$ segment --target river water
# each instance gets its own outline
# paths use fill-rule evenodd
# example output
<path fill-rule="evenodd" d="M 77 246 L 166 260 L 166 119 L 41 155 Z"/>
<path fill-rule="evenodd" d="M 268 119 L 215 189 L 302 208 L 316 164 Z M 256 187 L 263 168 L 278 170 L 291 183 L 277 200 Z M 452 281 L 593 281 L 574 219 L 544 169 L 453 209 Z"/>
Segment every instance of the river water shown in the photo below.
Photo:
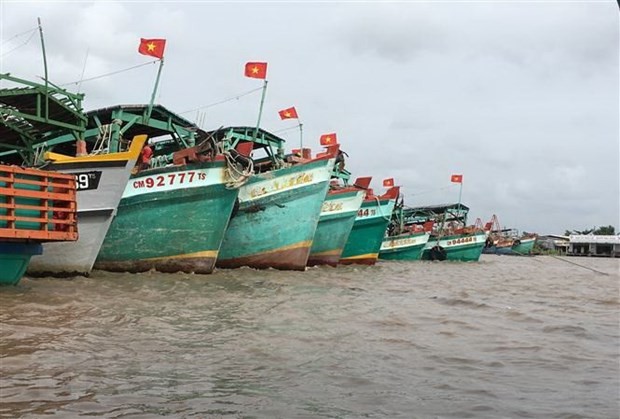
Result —
<path fill-rule="evenodd" d="M 373 267 L 312 268 L 305 272 L 256 271 L 251 269 L 221 270 L 212 275 L 93 273 L 92 277 L 24 279 L 19 286 L 0 288 L 0 417 L 80 417 L 87 416 L 135 418 L 468 418 L 528 417 L 535 418 L 618 418 L 620 411 L 620 326 L 619 259 L 523 257 L 484 255 L 479 263 L 421 262 L 382 262 Z"/>

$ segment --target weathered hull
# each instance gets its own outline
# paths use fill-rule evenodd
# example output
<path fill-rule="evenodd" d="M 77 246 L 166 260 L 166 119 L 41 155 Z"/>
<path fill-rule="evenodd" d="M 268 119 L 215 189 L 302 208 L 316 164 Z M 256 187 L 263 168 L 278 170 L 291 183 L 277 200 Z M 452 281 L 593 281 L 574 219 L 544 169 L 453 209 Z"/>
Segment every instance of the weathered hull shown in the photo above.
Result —
<path fill-rule="evenodd" d="M 27 243 L 5 242 L 0 242 L 0 285 L 16 285 L 24 275 L 32 256 L 42 254 L 42 247 L 40 243 Z"/>
<path fill-rule="evenodd" d="M 534 245 L 536 241 L 536 238 L 517 239 L 512 245 L 502 246 L 495 246 L 497 245 L 486 247 L 484 248 L 482 253 L 485 254 L 510 255 L 528 255 L 532 252 Z"/>
<path fill-rule="evenodd" d="M 318 223 L 322 205 L 326 195 L 334 159 L 312 161 L 308 163 L 280 169 L 254 176 L 239 190 L 239 210 L 231 219 L 215 266 L 223 268 L 234 268 L 245 266 L 259 269 L 272 268 L 287 270 L 304 270 Z"/>
<path fill-rule="evenodd" d="M 360 209 L 365 193 L 361 190 L 352 190 L 344 192 L 337 191 L 329 192 L 323 204 L 319 221 L 310 252 L 307 266 L 326 265 L 336 266 L 339 260 L 352 228 L 358 211 Z"/>
<path fill-rule="evenodd" d="M 379 259 L 394 260 L 420 260 L 422 255 L 423 250 L 431 234 L 423 232 L 419 232 L 417 233 L 411 233 L 388 237 L 383 239 L 379 254 Z"/>
<path fill-rule="evenodd" d="M 395 204 L 395 199 L 384 199 L 379 201 L 373 200 L 365 200 L 362 205 L 355 220 L 354 224 L 340 259 L 340 264 L 358 264 L 375 265 L 384 235 L 390 220 L 391 215 Z"/>
<path fill-rule="evenodd" d="M 45 170 L 50 170 L 74 174 L 78 180 L 77 205 L 79 239 L 73 242 L 44 243 L 43 248 L 43 255 L 33 256 L 27 271 L 29 275 L 65 275 L 80 274 L 87 275 L 91 270 L 113 218 L 138 155 L 131 158 L 119 160 L 95 160 L 78 162 L 56 163 L 47 166 Z"/>
<path fill-rule="evenodd" d="M 225 188 L 225 161 L 194 164 L 180 167 L 175 166 L 149 170 L 132 177 L 126 188 L 119 206 L 117 215 L 112 223 L 95 264 L 95 268 L 112 271 L 138 272 L 153 269 L 163 272 L 192 272 L 204 274 L 212 272 L 237 195 L 238 190 Z"/>
<path fill-rule="evenodd" d="M 422 253 L 422 260 L 437 260 L 460 261 L 478 261 L 482 252 L 486 239 L 484 232 L 477 232 L 477 233 L 446 236 L 439 239 L 434 236 L 430 237 Z"/>
<path fill-rule="evenodd" d="M 512 249 L 511 249 L 513 254 L 522 255 L 527 255 L 531 253 L 536 242 L 536 238 L 523 238 L 519 239 L 520 243 L 516 244 L 513 244 Z"/>

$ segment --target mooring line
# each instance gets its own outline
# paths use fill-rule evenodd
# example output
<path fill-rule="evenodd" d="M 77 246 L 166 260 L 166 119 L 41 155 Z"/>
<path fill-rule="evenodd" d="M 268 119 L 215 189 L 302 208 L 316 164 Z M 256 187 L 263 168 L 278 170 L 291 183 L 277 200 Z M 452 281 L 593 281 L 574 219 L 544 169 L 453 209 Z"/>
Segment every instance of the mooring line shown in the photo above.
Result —
<path fill-rule="evenodd" d="M 597 273 L 599 273 L 605 275 L 609 275 L 608 273 L 597 270 L 574 262 L 563 259 L 562 258 L 551 255 L 547 255 L 549 256 L 556 259 L 575 265 L 583 268 L 588 269 Z"/>

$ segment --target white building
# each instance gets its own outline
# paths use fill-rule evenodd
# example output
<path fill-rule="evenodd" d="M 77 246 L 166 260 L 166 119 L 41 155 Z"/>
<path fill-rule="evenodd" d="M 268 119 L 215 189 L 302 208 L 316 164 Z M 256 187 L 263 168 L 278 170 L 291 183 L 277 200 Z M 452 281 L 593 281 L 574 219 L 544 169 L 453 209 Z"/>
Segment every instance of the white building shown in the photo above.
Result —
<path fill-rule="evenodd" d="M 567 255 L 580 256 L 597 256 L 620 257 L 620 235 L 569 235 L 569 245 Z"/>

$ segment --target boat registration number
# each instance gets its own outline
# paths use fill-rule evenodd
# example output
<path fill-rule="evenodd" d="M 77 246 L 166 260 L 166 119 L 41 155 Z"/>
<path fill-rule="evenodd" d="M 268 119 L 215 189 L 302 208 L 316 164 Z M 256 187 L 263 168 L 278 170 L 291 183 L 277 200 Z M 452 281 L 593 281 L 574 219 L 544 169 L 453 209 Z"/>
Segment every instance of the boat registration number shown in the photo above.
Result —
<path fill-rule="evenodd" d="M 75 177 L 76 183 L 76 191 L 90 190 L 97 189 L 99 184 L 102 172 L 100 171 L 91 171 L 88 172 L 73 173 Z"/>
<path fill-rule="evenodd" d="M 190 171 L 188 172 L 172 173 L 165 175 L 150 176 L 143 179 L 138 179 L 133 182 L 133 187 L 137 189 L 146 188 L 148 189 L 158 187 L 169 186 L 177 184 L 185 184 L 192 183 L 196 181 L 201 181 L 206 179 L 206 173 Z"/>
<path fill-rule="evenodd" d="M 456 245 L 466 243 L 472 242 L 474 241 L 474 237 L 470 236 L 469 237 L 465 237 L 451 240 L 448 240 L 447 243 L 448 246 L 452 245 Z"/>
<path fill-rule="evenodd" d="M 376 209 L 360 209 L 359 211 L 358 209 L 357 217 L 362 217 L 375 216 L 377 212 Z"/>

